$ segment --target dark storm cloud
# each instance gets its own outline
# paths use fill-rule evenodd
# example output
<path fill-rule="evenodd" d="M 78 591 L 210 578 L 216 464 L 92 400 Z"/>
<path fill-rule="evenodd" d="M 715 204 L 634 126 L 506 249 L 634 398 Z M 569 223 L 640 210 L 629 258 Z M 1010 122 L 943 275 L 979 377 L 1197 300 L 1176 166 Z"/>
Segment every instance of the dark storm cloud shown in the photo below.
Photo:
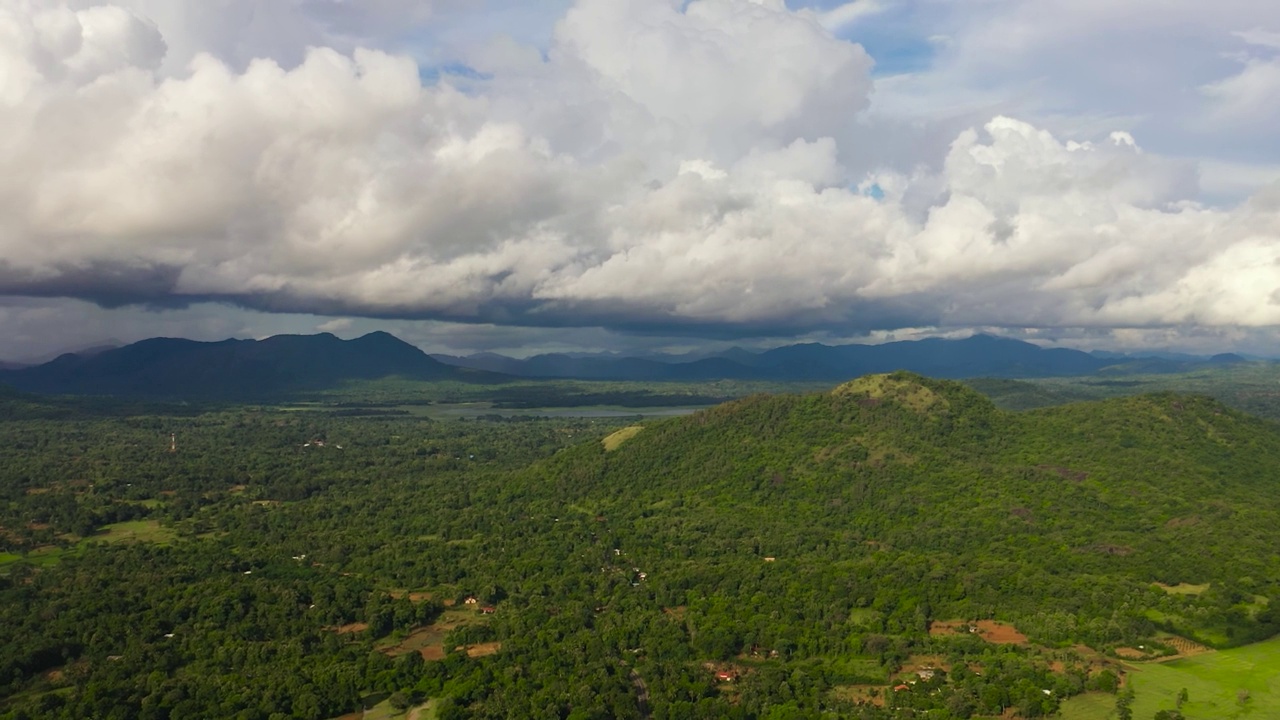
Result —
<path fill-rule="evenodd" d="M 104 261 L 85 266 L 55 265 L 45 277 L 32 277 L 31 273 L 16 268 L 8 261 L 0 260 L 0 295 L 54 298 L 75 298 L 86 300 L 105 308 L 117 308 L 131 305 L 172 308 L 187 307 L 194 299 L 174 294 L 182 268 L 169 265 L 154 265 L 140 266 Z"/>

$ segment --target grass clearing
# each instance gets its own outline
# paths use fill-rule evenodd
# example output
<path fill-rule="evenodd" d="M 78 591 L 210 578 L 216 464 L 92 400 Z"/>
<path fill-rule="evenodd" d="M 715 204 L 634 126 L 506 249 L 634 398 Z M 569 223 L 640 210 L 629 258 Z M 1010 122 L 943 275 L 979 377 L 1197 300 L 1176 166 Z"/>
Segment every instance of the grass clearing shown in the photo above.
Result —
<path fill-rule="evenodd" d="M 883 616 L 880 612 L 870 608 L 852 608 L 849 612 L 848 620 L 850 624 L 857 625 L 868 625 L 879 620 Z"/>
<path fill-rule="evenodd" d="M 24 554 L 10 553 L 0 553 L 0 574 L 9 574 L 10 566 L 24 561 L 35 567 L 44 568 L 52 567 L 60 563 L 64 556 L 79 554 L 83 548 L 82 544 L 69 547 L 64 547 L 53 545 L 45 545 L 32 549 Z"/>
<path fill-rule="evenodd" d="M 110 543 L 121 542 L 144 542 L 165 545 L 171 543 L 176 537 L 176 533 L 170 528 L 161 526 L 159 522 L 154 520 L 138 520 L 112 524 L 105 526 L 97 533 L 84 539 L 88 541 L 101 541 Z"/>
<path fill-rule="evenodd" d="M 867 703 L 882 707 L 885 703 L 883 694 L 889 687 L 880 685 L 837 685 L 831 689 L 831 695 L 839 700 L 854 703 Z"/>
<path fill-rule="evenodd" d="M 1199 584 L 1181 583 L 1172 586 L 1157 582 L 1153 584 L 1169 594 L 1198 596 L 1209 589 L 1210 583 Z"/>
<path fill-rule="evenodd" d="M 1098 692 L 1090 692 L 1069 699 L 1062 703 L 1060 710 L 1060 717 L 1064 720 L 1109 720 L 1115 717 L 1116 696 L 1108 693 Z"/>
<path fill-rule="evenodd" d="M 1186 688 L 1189 700 L 1182 706 L 1182 713 L 1190 720 L 1249 718 L 1257 720 L 1280 717 L 1280 636 L 1265 642 L 1163 663 L 1129 664 L 1129 682 L 1136 694 L 1133 710 L 1135 718 L 1150 718 L 1160 710 L 1174 709 L 1179 692 Z M 1248 692 L 1248 699 L 1240 703 L 1240 691 Z"/>
<path fill-rule="evenodd" d="M 57 565 L 67 553 L 76 551 L 54 546 L 42 546 L 34 549 L 27 554 L 25 559 L 34 566 L 45 568 Z"/>
<path fill-rule="evenodd" d="M 622 429 L 607 436 L 602 440 L 602 444 L 607 453 L 617 450 L 622 444 L 638 435 L 643 430 L 643 426 L 634 425 Z"/>
<path fill-rule="evenodd" d="M 389 699 L 380 702 L 364 711 L 362 716 L 363 720 L 395 720 L 401 718 L 408 720 L 431 720 L 439 715 L 435 701 L 429 701 L 423 704 L 401 711 L 394 708 Z"/>
<path fill-rule="evenodd" d="M 462 626 L 485 624 L 489 619 L 478 613 L 474 606 L 447 608 L 434 623 L 414 630 L 398 642 L 379 648 L 380 651 L 394 657 L 413 652 L 421 654 L 424 660 L 432 661 L 444 659 L 446 652 L 443 642 L 450 631 Z M 498 652 L 501 647 L 501 643 L 484 643 L 465 648 L 470 657 L 480 657 Z"/>

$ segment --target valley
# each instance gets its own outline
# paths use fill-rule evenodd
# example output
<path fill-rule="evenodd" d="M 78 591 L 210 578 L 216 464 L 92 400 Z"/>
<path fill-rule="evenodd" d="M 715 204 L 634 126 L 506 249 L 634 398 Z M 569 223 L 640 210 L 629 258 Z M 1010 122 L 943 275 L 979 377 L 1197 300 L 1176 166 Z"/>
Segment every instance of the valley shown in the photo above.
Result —
<path fill-rule="evenodd" d="M 4 553 L 0 559 L 2 717 L 339 717 L 374 705 L 387 716 L 480 717 L 858 717 L 862 718 L 1111 717 L 1128 703 L 1137 718 L 1175 709 L 1189 718 L 1219 718 L 1240 689 L 1249 692 L 1231 711 L 1263 713 L 1278 697 L 1265 679 L 1280 595 L 1280 499 L 1274 491 L 1280 427 L 1204 396 L 1156 393 L 1009 412 L 962 383 L 897 372 L 797 394 L 755 394 L 710 408 L 666 406 L 676 417 L 649 416 L 643 405 L 596 416 L 572 398 L 604 389 L 576 384 L 562 415 L 527 407 L 519 418 L 484 411 L 464 420 L 422 412 L 458 391 L 449 381 L 420 387 L 421 401 L 393 406 L 379 394 L 281 405 L 183 405 L 5 395 L 0 432 Z M 609 392 L 646 391 L 613 384 Z"/>

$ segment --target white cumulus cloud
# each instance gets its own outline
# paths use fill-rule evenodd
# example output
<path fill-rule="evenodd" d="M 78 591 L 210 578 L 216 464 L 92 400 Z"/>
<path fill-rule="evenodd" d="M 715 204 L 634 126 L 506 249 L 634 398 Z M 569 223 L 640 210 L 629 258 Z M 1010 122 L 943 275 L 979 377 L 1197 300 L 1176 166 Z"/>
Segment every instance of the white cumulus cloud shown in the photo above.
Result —
<path fill-rule="evenodd" d="M 85 7 L 0 1 L 0 205 L 0 295 L 81 298 L 109 306 L 220 301 L 258 310 L 349 317 L 427 318 L 500 325 L 712 329 L 720 335 L 933 326 L 1078 327 L 1280 324 L 1280 189 L 1274 187 L 1231 209 L 1200 206 L 1195 164 L 1141 149 L 1143 136 L 1118 127 L 1071 139 L 1010 116 L 986 117 L 954 137 L 946 154 L 914 170 L 852 168 L 881 138 L 858 121 L 873 94 L 872 61 L 859 45 L 835 37 L 814 11 L 793 11 L 779 0 L 579 0 L 562 19 L 545 51 L 504 39 L 475 49 L 467 59 L 475 71 L 425 82 L 415 60 L 332 34 L 341 3 L 301 3 L 270 12 L 302 13 L 301 34 L 322 44 L 301 51 L 291 40 L 275 55 L 228 46 L 225 31 L 192 32 L 195 5 L 107 4 Z M 354 29 L 379 28 L 390 1 Z"/>

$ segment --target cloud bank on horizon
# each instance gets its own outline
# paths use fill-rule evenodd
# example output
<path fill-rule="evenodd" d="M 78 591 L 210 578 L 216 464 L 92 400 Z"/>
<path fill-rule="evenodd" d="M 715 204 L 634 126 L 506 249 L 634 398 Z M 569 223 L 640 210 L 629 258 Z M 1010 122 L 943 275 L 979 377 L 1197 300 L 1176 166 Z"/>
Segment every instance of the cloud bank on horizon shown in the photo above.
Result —
<path fill-rule="evenodd" d="M 108 308 L 177 308 L 220 302 L 264 313 L 435 320 L 496 327 L 605 328 L 620 332 L 750 337 L 825 332 L 847 335 L 899 328 L 1269 329 L 1280 324 L 1280 62 L 1280 5 L 1234 0 L 1212 4 L 1141 0 L 869 0 L 789 6 L 781 0 L 578 0 L 541 19 L 546 38 L 512 35 L 531 11 L 511 2 L 301 0 L 296 2 L 165 0 L 0 0 L 0 228 L 0 297 L 84 300 Z M 891 34 L 913 33 L 928 45 L 913 69 L 885 74 L 871 53 Z"/>

